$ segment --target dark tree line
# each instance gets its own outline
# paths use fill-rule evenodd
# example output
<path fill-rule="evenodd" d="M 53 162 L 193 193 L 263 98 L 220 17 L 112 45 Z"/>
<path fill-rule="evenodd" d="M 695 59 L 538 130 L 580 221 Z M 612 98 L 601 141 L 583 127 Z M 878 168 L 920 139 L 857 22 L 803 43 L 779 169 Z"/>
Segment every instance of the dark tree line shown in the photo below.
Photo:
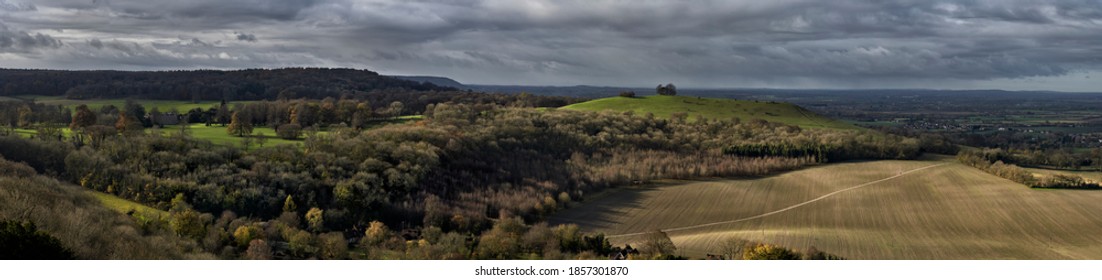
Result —
<path fill-rule="evenodd" d="M 921 155 L 924 151 L 931 150 L 930 145 L 938 145 L 913 138 L 862 130 L 858 131 L 801 130 L 797 127 L 788 128 L 800 133 L 791 137 L 769 139 L 765 141 L 757 141 L 736 140 L 722 150 L 725 154 L 749 157 L 783 157 L 810 158 L 817 162 L 876 159 L 914 159 Z"/>
<path fill-rule="evenodd" d="M 1012 163 L 1014 155 L 1003 150 L 997 149 L 986 149 L 978 151 L 962 151 L 957 156 L 958 161 L 986 172 L 1033 188 L 1055 188 L 1078 189 L 1102 189 L 1102 185 L 1096 182 L 1089 182 L 1078 176 L 1065 175 L 1061 174 L 1045 174 L 1039 177 L 1034 175 L 1032 172 Z"/>
<path fill-rule="evenodd" d="M 288 99 L 305 98 L 318 99 L 350 93 L 393 90 L 412 91 L 453 91 L 457 89 L 387 77 L 366 70 L 314 68 L 286 68 L 282 69 L 253 69 L 229 71 L 206 70 L 186 71 L 162 71 L 154 72 L 31 70 L 0 69 L 0 96 L 33 95 L 59 96 L 63 95 L 70 99 L 93 99 L 126 98 L 172 100 L 256 100 L 284 98 Z"/>
<path fill-rule="evenodd" d="M 981 154 L 992 162 L 997 161 L 1029 167 L 1033 167 L 1053 169 L 1078 170 L 1102 171 L 1102 148 L 1082 149 L 1077 150 L 1056 148 L 1050 149 L 1006 148 L 989 148 L 983 150 Z"/>
<path fill-rule="evenodd" d="M 820 161 L 828 161 L 827 154 L 833 150 L 830 146 L 822 145 L 807 144 L 799 146 L 788 143 L 770 143 L 768 144 L 756 144 L 736 145 L 724 149 L 724 153 L 728 154 L 751 157 L 779 156 L 784 157 L 812 157 Z"/>
<path fill-rule="evenodd" d="M 71 119 L 72 109 L 57 105 L 47 105 L 31 102 L 5 101 L 0 103 L 0 126 L 5 126 L 11 128 L 22 128 L 31 129 L 42 125 L 67 126 Z"/>
<path fill-rule="evenodd" d="M 398 94 L 390 94 L 383 92 L 360 96 L 346 95 L 339 98 L 330 97 L 319 100 L 298 99 L 294 100 L 259 101 L 223 107 L 215 107 L 204 109 L 196 109 L 186 112 L 186 118 L 189 123 L 227 124 L 231 121 L 233 114 L 238 114 L 240 120 L 248 123 L 255 127 L 265 126 L 275 128 L 287 124 L 295 124 L 304 128 L 313 126 L 324 127 L 341 124 L 348 127 L 364 128 L 374 121 L 393 119 L 405 115 L 419 115 L 425 112 L 432 112 L 434 104 L 444 103 L 473 104 L 484 107 L 493 106 L 548 107 L 560 107 L 579 101 L 573 98 L 524 95 L 491 94 L 462 92 L 409 92 Z"/>

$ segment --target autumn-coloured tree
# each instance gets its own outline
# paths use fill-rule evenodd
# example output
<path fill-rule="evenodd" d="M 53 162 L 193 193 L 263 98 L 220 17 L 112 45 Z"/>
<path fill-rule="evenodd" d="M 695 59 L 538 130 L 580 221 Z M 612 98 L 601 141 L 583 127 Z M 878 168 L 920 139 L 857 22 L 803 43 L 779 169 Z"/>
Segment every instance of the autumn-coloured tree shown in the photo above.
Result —
<path fill-rule="evenodd" d="M 297 206 L 294 201 L 291 195 L 287 195 L 284 201 L 283 207 L 282 208 L 283 212 L 292 212 L 292 213 L 297 211 Z"/>
<path fill-rule="evenodd" d="M 266 241 L 262 239 L 255 239 L 250 242 L 247 250 L 245 255 L 246 259 L 253 260 L 268 260 L 272 258 L 272 251 L 270 245 L 268 245 Z"/>
<path fill-rule="evenodd" d="M 405 107 L 403 103 L 399 101 L 394 101 L 387 107 L 386 112 L 387 110 L 387 115 L 391 117 L 391 118 L 395 118 L 400 117 L 402 113 L 404 108 Z"/>
<path fill-rule="evenodd" d="M 96 113 L 90 110 L 87 105 L 82 104 L 82 105 L 77 106 L 75 114 L 70 125 L 70 129 L 75 130 L 87 127 L 93 125 L 95 125 L 97 120 Z"/>
<path fill-rule="evenodd" d="M 143 127 L 141 122 L 135 117 L 131 115 L 124 111 L 119 111 L 119 117 L 115 124 L 116 130 L 123 133 L 133 133 L 142 131 Z"/>
<path fill-rule="evenodd" d="M 305 258 L 314 255 L 318 252 L 318 248 L 316 245 L 316 237 L 308 232 L 301 230 L 294 230 L 289 232 L 287 237 L 289 249 L 291 250 L 291 253 L 300 258 Z"/>
<path fill-rule="evenodd" d="M 341 232 L 329 232 L 318 236 L 318 244 L 320 248 L 319 256 L 323 259 L 335 260 L 338 259 L 345 259 L 348 255 L 348 244 L 344 236 Z"/>
<path fill-rule="evenodd" d="M 298 139 L 302 134 L 302 126 L 293 123 L 291 124 L 287 124 L 281 125 L 276 128 L 276 133 L 280 138 L 290 140 Z"/>
<path fill-rule="evenodd" d="M 175 211 L 170 214 L 169 226 L 180 236 L 198 240 L 204 236 L 207 232 L 207 223 L 200 212 L 194 210 L 189 207 L 181 211 Z"/>
<path fill-rule="evenodd" d="M 743 255 L 743 259 L 748 260 L 797 260 L 801 259 L 801 255 L 786 248 L 770 244 L 759 244 L 746 250 Z"/>
<path fill-rule="evenodd" d="M 515 258 L 520 249 L 521 239 L 520 239 L 527 229 L 522 220 L 518 217 L 505 218 L 504 216 L 498 220 L 490 230 L 482 234 L 479 243 L 477 250 L 478 257 L 486 259 L 510 259 Z"/>
<path fill-rule="evenodd" d="M 27 105 L 25 104 L 17 109 L 18 119 L 17 123 L 19 127 L 24 127 L 22 128 L 30 127 L 33 122 L 33 114 L 34 116 L 32 109 Z"/>
<path fill-rule="evenodd" d="M 241 120 L 239 116 L 238 112 L 234 112 L 231 117 L 230 125 L 227 128 L 227 132 L 231 135 L 239 137 L 243 137 L 248 135 L 252 133 L 253 127 L 250 122 Z"/>
<path fill-rule="evenodd" d="M 357 128 L 363 128 L 368 122 L 372 115 L 372 111 L 369 103 L 365 102 L 360 102 L 355 106 L 355 110 L 352 112 L 351 119 L 351 126 Z"/>
<path fill-rule="evenodd" d="M 384 223 L 377 221 L 370 222 L 367 230 L 365 230 L 365 235 L 361 242 L 365 246 L 377 246 L 385 242 L 391 238 L 392 234 L 389 229 Z"/>
<path fill-rule="evenodd" d="M 324 211 L 316 207 L 314 207 L 307 211 L 304 217 L 306 221 L 309 228 L 310 229 L 315 232 L 320 232 L 324 227 L 324 219 L 323 221 Z"/>
<path fill-rule="evenodd" d="M 263 233 L 262 229 L 258 226 L 254 225 L 242 225 L 235 230 L 233 234 L 234 240 L 237 242 L 239 246 L 244 247 L 250 245 L 252 241 L 263 237 Z"/>

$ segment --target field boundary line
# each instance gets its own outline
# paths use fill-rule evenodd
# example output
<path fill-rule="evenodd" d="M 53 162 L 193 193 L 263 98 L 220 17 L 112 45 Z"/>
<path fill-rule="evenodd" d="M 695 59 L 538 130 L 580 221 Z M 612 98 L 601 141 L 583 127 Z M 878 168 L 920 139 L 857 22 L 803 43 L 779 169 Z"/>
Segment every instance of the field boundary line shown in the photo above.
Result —
<path fill-rule="evenodd" d="M 681 231 L 725 224 L 735 223 L 762 218 L 780 213 L 800 207 L 835 195 L 844 192 L 860 188 L 898 178 L 911 173 L 946 165 L 951 163 L 941 163 L 922 167 L 906 171 L 893 176 L 861 184 L 829 193 L 810 200 L 793 205 L 777 210 L 753 216 L 732 220 L 708 223 L 688 226 L 665 229 L 660 230 L 664 232 Z M 651 232 L 641 232 L 611 235 L 605 236 L 609 238 L 634 236 L 646 234 Z"/>

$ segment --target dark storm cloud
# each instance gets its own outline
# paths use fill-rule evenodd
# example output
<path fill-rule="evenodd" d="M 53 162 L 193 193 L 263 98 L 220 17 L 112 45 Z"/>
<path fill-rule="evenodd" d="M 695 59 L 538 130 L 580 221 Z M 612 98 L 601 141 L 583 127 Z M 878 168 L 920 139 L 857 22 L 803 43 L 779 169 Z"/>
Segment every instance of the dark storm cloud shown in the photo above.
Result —
<path fill-rule="evenodd" d="M 27 11 L 33 11 L 37 9 L 33 4 L 25 3 L 11 3 L 6 1 L 0 0 L 0 11 L 18 12 Z"/>
<path fill-rule="evenodd" d="M 14 34 L 55 38 L 56 54 L 20 62 L 38 67 L 163 68 L 317 66 L 357 67 L 393 73 L 446 75 L 468 82 L 493 83 L 649 85 L 661 80 L 702 86 L 784 86 L 794 84 L 837 87 L 857 86 L 884 87 L 948 84 L 965 85 L 974 81 L 1073 76 L 1102 71 L 1102 3 L 1096 0 L 1046 1 L 1013 0 L 897 1 L 813 1 L 791 0 L 763 1 L 520 1 L 506 0 L 406 1 L 388 0 L 103 1 L 39 0 L 32 5 L 10 0 L 0 0 L 0 20 L 26 32 Z"/>
<path fill-rule="evenodd" d="M 257 41 L 257 37 L 253 34 L 241 33 L 235 33 L 236 37 L 237 40 L 251 42 L 255 42 Z"/>
<path fill-rule="evenodd" d="M 13 53 L 24 53 L 33 52 L 39 49 L 50 48 L 59 48 L 62 44 L 60 41 L 50 36 L 39 33 L 32 34 L 24 31 L 14 30 L 0 22 L 0 53 L 10 52 Z"/>
<path fill-rule="evenodd" d="M 214 0 L 189 0 L 171 1 L 157 0 L 145 1 L 123 0 L 35 0 L 38 6 L 88 11 L 95 10 L 109 10 L 117 15 L 127 15 L 144 18 L 196 18 L 208 21 L 229 22 L 244 21 L 261 19 L 280 20 L 290 20 L 295 18 L 298 12 L 317 3 L 315 0 L 236 0 L 232 1 Z"/>

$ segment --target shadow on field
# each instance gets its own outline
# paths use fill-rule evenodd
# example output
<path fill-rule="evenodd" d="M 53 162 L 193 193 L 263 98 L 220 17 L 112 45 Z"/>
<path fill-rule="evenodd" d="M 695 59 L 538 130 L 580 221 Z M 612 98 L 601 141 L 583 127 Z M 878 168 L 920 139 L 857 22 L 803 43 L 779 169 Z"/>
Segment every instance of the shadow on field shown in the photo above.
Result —
<path fill-rule="evenodd" d="M 642 209 L 641 199 L 649 192 L 656 191 L 660 188 L 670 185 L 686 183 L 683 181 L 651 184 L 645 186 L 625 187 L 614 188 L 595 195 L 578 204 L 574 204 L 571 208 L 560 211 L 548 219 L 548 223 L 552 226 L 563 224 L 577 224 L 584 231 L 602 228 L 610 228 L 616 223 L 614 217 L 622 216 L 633 210 Z M 603 232 L 607 235 L 617 233 L 613 232 Z"/>

